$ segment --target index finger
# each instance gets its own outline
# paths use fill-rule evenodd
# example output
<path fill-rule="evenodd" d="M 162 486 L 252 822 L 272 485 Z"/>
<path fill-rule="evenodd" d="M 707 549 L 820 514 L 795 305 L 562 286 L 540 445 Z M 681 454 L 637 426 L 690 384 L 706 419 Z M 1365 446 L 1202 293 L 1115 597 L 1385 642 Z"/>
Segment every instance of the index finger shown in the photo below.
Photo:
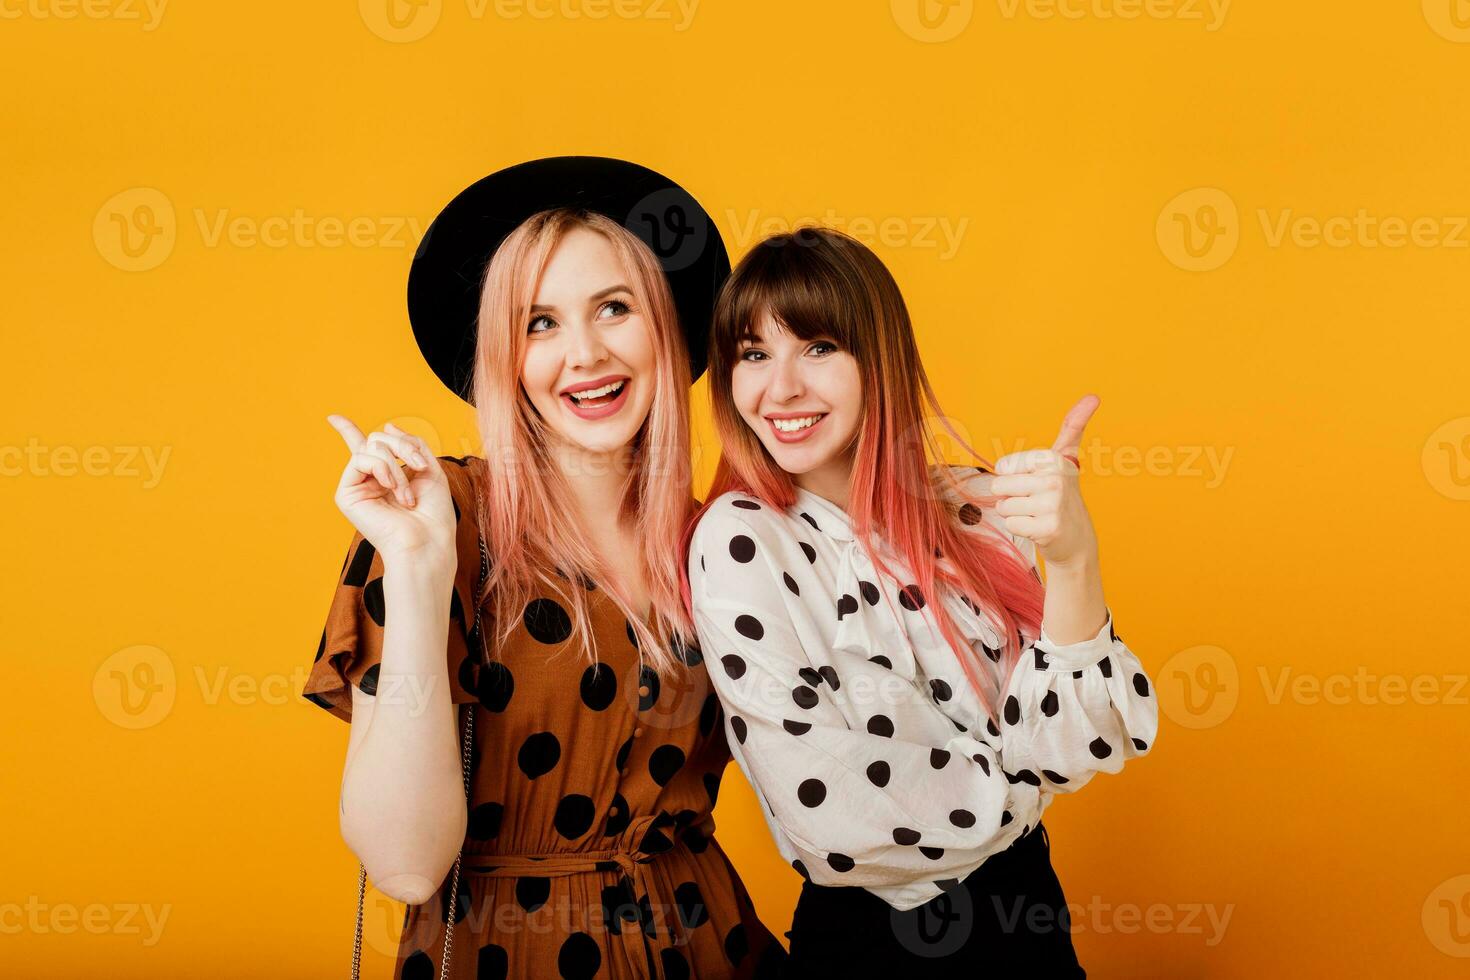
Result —
<path fill-rule="evenodd" d="M 352 421 L 344 416 L 336 414 L 329 414 L 326 419 L 342 437 L 351 451 L 356 452 L 366 442 L 366 437 Z"/>

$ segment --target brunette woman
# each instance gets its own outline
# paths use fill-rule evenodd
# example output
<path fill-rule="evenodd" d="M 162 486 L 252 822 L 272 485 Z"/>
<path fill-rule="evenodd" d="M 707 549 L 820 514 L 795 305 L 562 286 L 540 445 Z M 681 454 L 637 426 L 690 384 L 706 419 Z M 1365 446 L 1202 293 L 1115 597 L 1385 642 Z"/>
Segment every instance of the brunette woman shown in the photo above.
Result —
<path fill-rule="evenodd" d="M 805 879 L 791 934 L 790 976 L 1082 977 L 1041 816 L 1049 801 L 1151 750 L 1158 710 L 1148 675 L 1117 635 L 1102 592 L 1097 540 L 1078 488 L 1076 453 L 1096 397 L 1083 398 L 1064 423 L 1055 445 L 972 466 L 942 466 L 923 409 L 944 418 L 926 377 L 902 295 L 881 261 L 860 242 L 828 229 L 805 229 L 761 242 L 737 266 L 717 302 L 711 338 L 711 398 L 723 454 L 713 490 L 692 537 L 687 566 L 692 611 L 738 761 L 758 791 L 779 850 Z"/>

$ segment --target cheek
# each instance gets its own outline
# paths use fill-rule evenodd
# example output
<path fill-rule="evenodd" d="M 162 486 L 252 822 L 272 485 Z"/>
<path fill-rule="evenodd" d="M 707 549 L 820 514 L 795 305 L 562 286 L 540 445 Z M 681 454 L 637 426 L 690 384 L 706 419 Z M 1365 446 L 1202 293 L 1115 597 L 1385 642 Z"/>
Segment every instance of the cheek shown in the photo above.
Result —
<path fill-rule="evenodd" d="M 526 353 L 522 363 L 520 375 L 521 383 L 533 401 L 542 401 L 551 397 L 549 390 L 555 379 L 555 368 L 552 359 L 548 357 L 543 345 L 531 344 Z"/>
<path fill-rule="evenodd" d="M 829 379 L 828 390 L 823 393 L 828 403 L 840 411 L 843 415 L 854 419 L 862 413 L 862 384 L 854 364 L 847 370 L 837 372 Z"/>
<path fill-rule="evenodd" d="M 738 411 L 743 415 L 748 417 L 757 414 L 762 391 L 760 381 L 738 367 L 733 372 L 731 378 L 731 397 Z"/>
<path fill-rule="evenodd" d="M 651 331 L 646 321 L 639 318 L 630 318 L 617 332 L 612 352 L 629 367 L 640 373 L 649 373 L 655 369 L 656 355 Z"/>

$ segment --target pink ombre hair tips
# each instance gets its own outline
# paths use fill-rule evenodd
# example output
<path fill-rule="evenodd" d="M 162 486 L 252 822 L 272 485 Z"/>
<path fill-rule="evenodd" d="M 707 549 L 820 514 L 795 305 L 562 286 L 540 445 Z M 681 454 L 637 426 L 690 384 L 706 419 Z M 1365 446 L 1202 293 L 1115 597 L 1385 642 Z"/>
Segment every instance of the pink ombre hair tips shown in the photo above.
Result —
<path fill-rule="evenodd" d="M 988 524 L 960 519 L 963 502 L 992 507 L 997 499 L 968 492 L 943 460 L 931 419 L 937 419 L 983 471 L 994 470 L 948 423 L 922 365 L 907 308 L 897 284 L 879 258 L 859 241 L 832 229 L 808 227 L 762 240 L 742 259 L 724 285 L 713 313 L 709 368 L 711 408 L 722 451 L 708 501 L 732 490 L 759 498 L 784 511 L 797 500 L 791 476 L 779 468 L 734 405 L 731 380 L 743 337 L 768 314 L 800 340 L 830 339 L 857 360 L 862 381 L 862 414 L 856 437 L 848 507 L 855 538 L 876 566 L 895 578 L 873 545 L 880 538 L 911 573 L 923 597 L 936 596 L 939 588 L 956 589 L 974 609 L 989 609 L 1002 628 L 1001 683 L 993 689 L 981 658 L 960 633 L 941 602 L 927 604 L 981 702 L 997 723 L 997 700 L 1017 666 L 1024 639 L 1039 636 L 1044 607 L 1044 586 L 1014 544 Z M 687 569 L 681 569 L 681 595 L 690 604 Z M 703 507 L 687 527 L 683 540 L 686 548 Z M 955 495 L 946 501 L 944 487 Z"/>

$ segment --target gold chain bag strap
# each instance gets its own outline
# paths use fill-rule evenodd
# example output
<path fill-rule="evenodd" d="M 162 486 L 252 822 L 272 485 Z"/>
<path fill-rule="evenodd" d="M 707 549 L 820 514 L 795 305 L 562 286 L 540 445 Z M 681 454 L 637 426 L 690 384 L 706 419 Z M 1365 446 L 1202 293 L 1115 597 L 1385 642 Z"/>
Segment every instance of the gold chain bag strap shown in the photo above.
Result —
<path fill-rule="evenodd" d="M 446 918 L 446 928 L 440 974 L 441 980 L 447 980 L 452 950 L 452 939 L 463 851 L 462 847 L 454 864 Z M 467 805 L 471 794 L 471 763 L 473 739 L 474 702 L 465 704 L 461 743 L 462 769 Z M 359 862 L 357 907 L 350 980 L 360 980 L 360 961 L 364 902 L 367 876 L 364 865 Z M 476 603 L 475 620 L 471 635 L 479 639 L 482 656 L 485 648 L 481 628 L 480 593 L 488 571 L 488 553 L 484 540 L 479 538 L 480 560 L 479 585 L 474 597 Z"/>

